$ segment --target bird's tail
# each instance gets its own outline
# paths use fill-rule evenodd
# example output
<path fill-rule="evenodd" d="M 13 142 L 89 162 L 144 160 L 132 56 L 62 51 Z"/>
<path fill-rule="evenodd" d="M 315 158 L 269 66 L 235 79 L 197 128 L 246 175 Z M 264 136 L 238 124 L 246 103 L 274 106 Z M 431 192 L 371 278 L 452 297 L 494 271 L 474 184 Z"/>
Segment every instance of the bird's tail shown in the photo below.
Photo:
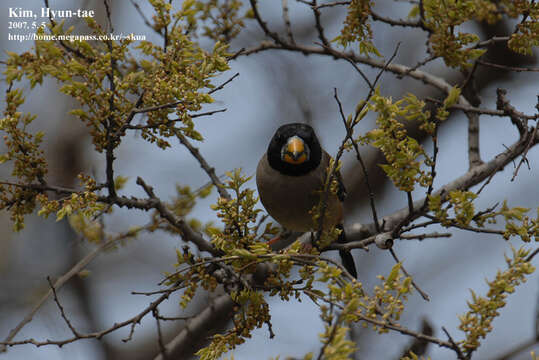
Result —
<path fill-rule="evenodd" d="M 353 277 L 357 279 L 357 273 L 354 260 L 352 255 L 349 250 L 339 250 L 339 254 L 344 267 Z M 341 232 L 337 240 L 338 243 L 345 243 L 347 242 L 345 234 L 343 225 L 340 224 L 336 227 L 341 230 Z"/>

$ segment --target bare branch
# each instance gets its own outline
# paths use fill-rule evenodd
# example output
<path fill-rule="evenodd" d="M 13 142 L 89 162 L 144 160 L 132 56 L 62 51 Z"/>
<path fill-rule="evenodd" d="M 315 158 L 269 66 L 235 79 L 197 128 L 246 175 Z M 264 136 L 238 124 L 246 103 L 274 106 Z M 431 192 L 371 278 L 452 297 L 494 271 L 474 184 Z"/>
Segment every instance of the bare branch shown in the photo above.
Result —
<path fill-rule="evenodd" d="M 288 0 L 282 0 L 282 12 L 283 18 L 289 41 L 293 44 L 295 44 L 295 42 L 292 31 L 291 26 L 289 15 L 289 13 Z"/>
<path fill-rule="evenodd" d="M 104 6 L 106 11 L 107 23 L 108 29 L 110 33 L 114 33 L 114 29 L 112 23 L 111 14 L 111 10 L 109 5 L 108 0 L 103 0 Z"/>
<path fill-rule="evenodd" d="M 85 334 L 80 334 L 64 340 L 50 340 L 40 341 L 33 339 L 34 338 L 18 341 L 4 342 L 0 342 L 1 345 L 5 345 L 12 346 L 26 344 L 32 344 L 38 347 L 49 345 L 55 345 L 60 347 L 67 344 L 83 339 L 100 339 L 104 336 L 128 325 L 131 325 L 130 336 L 122 341 L 126 342 L 132 337 L 134 327 L 140 322 L 142 318 L 150 312 L 161 303 L 168 298 L 169 294 L 164 294 L 153 302 L 140 313 L 134 317 L 125 321 L 118 323 L 116 323 L 111 327 L 102 331 Z"/>
<path fill-rule="evenodd" d="M 68 45 L 68 42 L 60 39 L 56 41 L 67 51 L 75 55 L 79 58 L 83 59 L 89 62 L 93 62 L 96 60 L 92 58 L 81 53 L 79 50 Z M 56 22 L 54 21 L 53 17 L 49 12 L 49 20 L 52 26 L 56 26 Z M 48 9 L 49 7 L 49 0 L 44 0 L 45 5 Z"/>
<path fill-rule="evenodd" d="M 299 1 L 306 4 L 314 7 L 317 9 L 328 7 L 331 7 L 343 5 L 348 5 L 352 2 L 350 1 L 337 1 L 329 3 L 322 4 L 314 6 L 312 4 L 312 3 L 305 1 Z"/>
<path fill-rule="evenodd" d="M 56 280 L 53 285 L 54 290 L 62 287 L 66 282 L 79 273 L 92 261 L 98 256 L 100 252 L 111 247 L 117 241 L 126 237 L 129 232 L 112 238 L 104 242 L 78 262 L 67 272 Z M 6 344 L 10 344 L 15 337 L 23 328 L 26 325 L 33 320 L 33 318 L 37 312 L 43 305 L 49 297 L 54 293 L 50 289 L 45 295 L 44 294 L 32 309 L 22 320 L 16 327 L 11 330 L 6 338 L 0 344 L 0 353 L 6 351 Z"/>
<path fill-rule="evenodd" d="M 56 290 L 49 276 L 47 276 L 47 280 L 52 292 L 54 301 L 59 309 L 61 314 L 61 316 L 75 337 L 79 337 L 80 335 L 76 330 L 66 315 L 64 309 L 59 300 L 57 296 Z"/>
<path fill-rule="evenodd" d="M 522 118 L 522 114 L 515 109 L 506 98 L 507 92 L 505 89 L 498 88 L 496 92 L 497 94 L 497 98 L 496 105 L 498 110 L 503 110 L 504 114 L 510 117 L 511 121 L 517 128 L 521 137 L 528 131 L 527 127 Z"/>
<path fill-rule="evenodd" d="M 413 352 L 417 356 L 421 358 L 426 352 L 428 348 L 429 342 L 422 339 L 415 338 L 412 344 L 408 346 L 402 354 L 401 357 L 408 356 L 410 355 L 410 352 Z M 423 318 L 422 321 L 421 333 L 431 336 L 434 334 L 432 326 L 426 318 Z"/>
<path fill-rule="evenodd" d="M 331 46 L 330 45 L 330 44 L 324 33 L 324 29 L 321 23 L 321 14 L 317 7 L 317 0 L 312 0 L 312 9 L 314 14 L 315 20 L 315 26 L 317 30 L 319 39 L 321 40 L 323 45 L 327 47 Z"/>
<path fill-rule="evenodd" d="M 483 162 L 480 157 L 479 132 L 479 115 L 476 113 L 468 113 L 464 112 L 468 118 L 468 153 L 469 169 L 471 169 L 482 164 Z"/>
<path fill-rule="evenodd" d="M 503 117 L 508 116 L 506 111 L 502 110 L 495 110 L 483 108 L 480 108 L 472 106 L 467 106 L 456 104 L 448 108 L 450 110 L 461 110 L 467 112 L 493 116 Z M 539 114 L 537 115 L 528 115 L 521 112 L 514 112 L 518 117 L 523 119 L 534 120 L 539 118 Z M 443 102 L 437 99 L 426 97 L 425 100 L 431 102 L 439 104 L 443 104 Z"/>
<path fill-rule="evenodd" d="M 495 44 L 495 43 L 506 42 L 510 40 L 510 38 L 509 36 L 501 37 L 496 37 L 496 36 L 484 41 L 480 42 L 473 47 L 476 48 L 480 48 L 489 46 Z"/>
<path fill-rule="evenodd" d="M 285 42 L 279 37 L 277 33 L 270 31 L 265 21 L 262 19 L 257 6 L 257 0 L 249 0 L 250 2 L 251 8 L 255 17 L 256 20 L 261 28 L 267 36 L 271 38 L 278 44 L 285 44 Z"/>
<path fill-rule="evenodd" d="M 132 111 L 134 114 L 150 112 L 163 109 L 176 107 L 177 105 L 184 102 L 180 100 L 168 103 L 149 107 L 140 109 L 136 108 Z"/>
<path fill-rule="evenodd" d="M 187 348 L 193 343 L 193 339 L 197 339 L 201 338 L 203 334 L 207 332 L 214 327 L 215 323 L 217 323 L 222 319 L 228 318 L 233 310 L 235 304 L 227 293 L 218 297 L 214 300 L 200 313 L 189 320 L 185 327 L 175 338 L 165 345 L 165 352 L 169 358 L 175 359 L 182 357 Z M 154 358 L 156 360 L 164 360 L 166 359 L 160 354 Z"/>
<path fill-rule="evenodd" d="M 529 163 L 526 156 L 528 152 L 532 145 L 533 139 L 537 138 L 537 133 L 539 126 L 536 125 L 534 129 L 533 128 L 532 136 L 531 136 L 525 149 L 521 156 L 521 159 L 514 171 L 511 181 L 514 181 L 522 164 L 525 162 L 528 164 L 528 169 L 531 170 Z"/>
<path fill-rule="evenodd" d="M 368 174 L 366 167 L 360 154 L 357 142 L 352 139 L 353 131 L 348 124 L 342 108 L 342 105 L 338 96 L 336 87 L 334 90 L 334 97 L 338 104 L 340 115 L 346 129 L 347 133 L 347 137 L 350 141 L 355 150 L 356 156 L 359 162 L 362 169 L 365 184 L 368 190 L 369 194 L 370 205 L 374 223 L 378 225 L 378 218 L 374 200 L 374 194 L 370 185 Z"/>
<path fill-rule="evenodd" d="M 359 68 L 355 61 L 354 61 L 346 56 L 342 58 L 349 62 L 364 80 L 366 82 L 372 92 L 374 90 L 374 86 L 363 71 Z M 317 43 L 319 45 L 326 49 L 327 51 L 331 52 L 335 52 L 338 54 L 340 53 L 331 47 L 323 44 Z"/>
<path fill-rule="evenodd" d="M 332 326 L 331 321 L 327 321 L 330 323 L 327 325 L 331 327 L 331 331 L 327 339 L 323 341 L 323 345 L 321 349 L 317 358 L 317 360 L 321 360 L 324 359 L 324 354 L 325 350 L 330 343 L 334 340 L 338 326 L 341 322 L 342 320 L 342 311 L 336 318 L 334 323 Z M 331 306 L 333 305 L 332 303 Z"/>
<path fill-rule="evenodd" d="M 507 71 L 522 72 L 539 72 L 539 68 L 537 67 L 528 67 L 530 68 L 522 67 L 517 67 L 505 65 L 497 64 L 478 59 L 476 62 L 481 65 Z"/>
<path fill-rule="evenodd" d="M 391 330 L 420 339 L 433 343 L 439 346 L 454 350 L 454 345 L 450 342 L 446 341 L 424 334 L 414 331 L 399 325 L 373 319 L 358 312 L 354 314 L 362 321 L 378 326 L 382 328 Z M 338 308 L 343 309 L 343 306 L 339 304 L 333 303 L 324 298 L 317 293 L 305 291 L 307 292 L 313 297 L 317 298 L 328 303 L 331 303 Z"/>
<path fill-rule="evenodd" d="M 218 255 L 219 251 L 216 250 L 211 243 L 204 239 L 201 235 L 197 233 L 186 223 L 184 219 L 176 217 L 155 195 L 152 187 L 148 186 L 139 176 L 137 179 L 137 184 L 141 186 L 149 196 L 149 199 L 145 200 L 139 199 L 133 197 L 129 198 L 121 196 L 111 199 L 104 197 L 100 197 L 99 200 L 101 201 L 115 204 L 121 207 L 134 208 L 145 210 L 156 209 L 163 218 L 167 220 L 182 233 L 184 240 L 192 242 L 202 251 L 206 251 L 214 255 Z"/>
<path fill-rule="evenodd" d="M 409 21 L 400 19 L 398 20 L 382 16 L 378 14 L 373 11 L 371 11 L 371 16 L 374 20 L 383 22 L 392 26 L 411 27 L 421 28 L 422 29 L 427 31 L 428 30 L 421 21 Z"/>
<path fill-rule="evenodd" d="M 525 261 L 528 262 L 530 262 L 539 252 L 539 248 L 536 248 L 533 252 L 529 254 Z"/>
<path fill-rule="evenodd" d="M 192 145 L 186 137 L 178 130 L 176 130 L 175 134 L 179 141 L 186 147 L 199 163 L 201 167 L 207 174 L 210 177 L 211 181 L 215 186 L 221 197 L 230 200 L 231 198 L 230 194 L 228 193 L 223 184 L 215 173 L 215 168 L 211 167 L 200 153 L 198 149 Z"/>
<path fill-rule="evenodd" d="M 537 133 L 534 139 L 530 134 L 524 138 L 519 140 L 509 147 L 504 152 L 500 153 L 489 161 L 470 170 L 466 173 L 436 190 L 433 195 L 441 197 L 442 201 L 446 201 L 447 195 L 454 190 L 464 190 L 480 183 L 495 173 L 500 171 L 509 163 L 524 152 L 530 139 L 533 146 L 539 143 L 539 138 Z M 374 224 L 363 225 L 360 229 L 352 225 L 346 229 L 347 235 L 350 242 L 346 244 L 332 244 L 329 248 L 336 249 L 341 247 L 347 249 L 363 247 L 374 243 L 374 238 L 373 234 L 377 234 Z M 391 230 L 409 215 L 408 206 L 398 211 L 383 218 L 384 224 L 384 231 Z M 421 199 L 414 202 L 414 208 L 419 209 L 426 199 Z M 416 212 L 411 220 L 418 218 L 422 214 Z M 347 247 L 353 244 L 353 247 Z"/>
<path fill-rule="evenodd" d="M 409 68 L 406 72 L 401 75 L 396 76 L 400 79 L 406 76 L 411 72 L 416 70 L 430 62 L 439 58 L 438 56 L 434 55 L 429 55 L 428 57 L 423 60 L 418 62 L 415 66 Z"/>
<path fill-rule="evenodd" d="M 390 248 L 389 250 L 392 256 L 396 263 L 400 263 L 401 265 L 401 269 L 406 276 L 412 279 L 412 281 L 411 282 L 413 286 L 418 292 L 424 300 L 429 301 L 430 301 L 430 299 L 429 295 L 425 292 L 417 285 L 413 279 L 413 277 L 408 273 L 404 267 L 403 263 L 399 260 L 393 248 Z"/>
<path fill-rule="evenodd" d="M 467 359 L 462 352 L 460 348 L 453 339 L 452 337 L 446 328 L 442 326 L 442 329 L 448 338 L 452 346 L 452 349 L 456 352 L 458 360 L 465 360 Z"/>
<path fill-rule="evenodd" d="M 432 232 L 434 233 L 414 234 L 407 235 L 402 233 L 399 237 L 402 239 L 407 240 L 418 240 L 420 241 L 429 238 L 447 238 L 452 236 L 452 234 L 450 233 L 444 233 Z M 433 223 L 435 222 L 430 222 Z"/>
<path fill-rule="evenodd" d="M 114 153 L 116 139 L 113 132 L 116 120 L 113 115 L 115 111 L 116 107 L 114 103 L 114 99 L 116 91 L 115 78 L 114 79 L 115 59 L 113 51 L 112 41 L 108 39 L 107 44 L 110 55 L 110 71 L 106 75 L 109 81 L 109 88 L 110 92 L 109 103 L 109 114 L 105 123 L 105 128 L 106 142 L 105 146 L 106 162 L 105 167 L 107 189 L 109 197 L 116 197 L 116 191 L 114 181 L 114 162 L 115 158 Z M 110 11 L 107 5 L 107 13 L 110 17 Z"/>
<path fill-rule="evenodd" d="M 183 119 L 172 119 L 165 122 L 152 125 L 127 125 L 123 128 L 127 129 L 136 130 L 151 129 L 158 128 L 163 125 L 166 126 L 170 125 L 174 123 L 183 121 Z M 189 114 L 189 118 L 194 118 L 206 116 L 210 116 L 214 114 L 227 111 L 226 107 L 225 109 L 221 109 L 193 114 Z"/>
<path fill-rule="evenodd" d="M 233 76 L 223 83 L 215 88 L 207 92 L 209 93 L 206 94 L 211 94 L 222 89 L 229 83 L 241 74 L 237 73 L 233 75 Z"/>
<path fill-rule="evenodd" d="M 150 22 L 148 18 L 147 18 L 142 10 L 138 4 L 134 0 L 130 0 L 132 4 L 135 8 L 143 20 L 146 26 L 147 26 L 152 29 L 158 34 L 163 37 L 163 33 L 160 31 L 156 31 L 155 29 Z"/>
<path fill-rule="evenodd" d="M 158 307 L 154 308 L 156 309 L 153 309 L 152 313 L 156 321 L 156 325 L 158 338 L 158 343 L 160 351 L 160 356 L 162 356 L 164 360 L 168 360 L 168 356 L 167 356 L 163 337 L 161 329 L 161 325 L 160 323 L 161 317 L 159 313 Z"/>

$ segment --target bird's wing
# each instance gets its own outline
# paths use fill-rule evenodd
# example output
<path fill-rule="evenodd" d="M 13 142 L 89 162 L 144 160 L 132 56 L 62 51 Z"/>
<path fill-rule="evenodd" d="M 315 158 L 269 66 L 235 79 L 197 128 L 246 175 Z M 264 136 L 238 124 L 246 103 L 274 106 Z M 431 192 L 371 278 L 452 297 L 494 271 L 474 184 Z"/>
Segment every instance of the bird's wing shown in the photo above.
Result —
<path fill-rule="evenodd" d="M 337 196 L 342 203 L 345 199 L 347 195 L 346 189 L 340 171 L 337 171 L 336 174 L 336 178 L 338 183 Z"/>

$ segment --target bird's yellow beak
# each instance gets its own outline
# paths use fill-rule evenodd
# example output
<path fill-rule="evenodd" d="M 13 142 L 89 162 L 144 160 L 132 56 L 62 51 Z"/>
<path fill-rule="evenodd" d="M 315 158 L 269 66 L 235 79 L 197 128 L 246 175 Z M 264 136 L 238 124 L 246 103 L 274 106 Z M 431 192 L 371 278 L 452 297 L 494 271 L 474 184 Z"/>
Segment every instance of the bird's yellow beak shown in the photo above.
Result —
<path fill-rule="evenodd" d="M 283 147 L 281 153 L 281 159 L 286 162 L 292 164 L 296 165 L 301 164 L 308 160 L 308 153 L 306 150 L 306 145 L 303 139 L 298 136 L 293 136 L 288 139 L 287 143 Z"/>

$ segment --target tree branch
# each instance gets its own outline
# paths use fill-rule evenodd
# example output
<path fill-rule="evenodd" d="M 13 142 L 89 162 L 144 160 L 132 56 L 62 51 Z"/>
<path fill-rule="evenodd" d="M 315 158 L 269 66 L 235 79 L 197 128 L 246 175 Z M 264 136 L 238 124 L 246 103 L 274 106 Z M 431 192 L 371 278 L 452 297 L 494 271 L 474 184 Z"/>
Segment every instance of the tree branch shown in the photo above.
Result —
<path fill-rule="evenodd" d="M 207 174 L 216 188 L 222 198 L 229 200 L 232 198 L 225 188 L 223 184 L 215 173 L 215 168 L 211 167 L 200 153 L 198 149 L 191 144 L 188 140 L 179 130 L 175 130 L 175 134 L 178 139 L 189 151 L 195 158 L 199 163 L 201 167 Z"/>
<path fill-rule="evenodd" d="M 531 131 L 525 138 L 521 138 L 515 143 L 489 161 L 478 166 L 452 181 L 444 185 L 437 190 L 433 192 L 433 196 L 441 196 L 443 202 L 446 200 L 448 193 L 454 190 L 464 190 L 480 183 L 495 173 L 500 171 L 509 163 L 524 152 L 530 140 L 533 147 L 539 143 L 539 134 L 535 133 L 534 139 Z M 376 232 L 375 225 L 371 223 L 360 226 L 353 225 L 346 228 L 347 238 L 351 241 L 346 244 L 332 244 L 327 248 L 335 250 L 339 248 L 348 249 L 365 247 L 374 243 Z M 383 231 L 390 231 L 409 215 L 408 206 L 398 211 L 383 218 Z M 424 198 L 414 202 L 414 209 L 420 209 L 425 200 Z M 416 212 L 410 220 L 412 221 L 421 216 L 421 212 Z"/>
<path fill-rule="evenodd" d="M 227 293 L 218 297 L 200 313 L 190 319 L 183 330 L 172 340 L 165 345 L 165 352 L 169 358 L 174 359 L 183 357 L 187 348 L 193 345 L 193 339 L 197 339 L 201 338 L 203 334 L 211 330 L 213 326 L 223 318 L 228 318 L 230 313 L 233 311 L 235 304 Z M 167 359 L 162 354 L 155 356 L 155 360 L 163 360 Z"/>
<path fill-rule="evenodd" d="M 104 242 L 78 262 L 67 272 L 56 280 L 52 286 L 55 289 L 59 289 L 71 278 L 79 273 L 92 261 L 98 256 L 100 252 L 112 246 L 115 242 L 128 236 L 129 232 L 120 235 Z M 0 353 L 6 351 L 6 345 L 12 345 L 12 341 L 25 325 L 32 321 L 35 315 L 45 302 L 53 293 L 52 289 L 40 298 L 40 299 L 32 309 L 15 328 L 10 331 L 8 335 L 0 344 Z"/>

